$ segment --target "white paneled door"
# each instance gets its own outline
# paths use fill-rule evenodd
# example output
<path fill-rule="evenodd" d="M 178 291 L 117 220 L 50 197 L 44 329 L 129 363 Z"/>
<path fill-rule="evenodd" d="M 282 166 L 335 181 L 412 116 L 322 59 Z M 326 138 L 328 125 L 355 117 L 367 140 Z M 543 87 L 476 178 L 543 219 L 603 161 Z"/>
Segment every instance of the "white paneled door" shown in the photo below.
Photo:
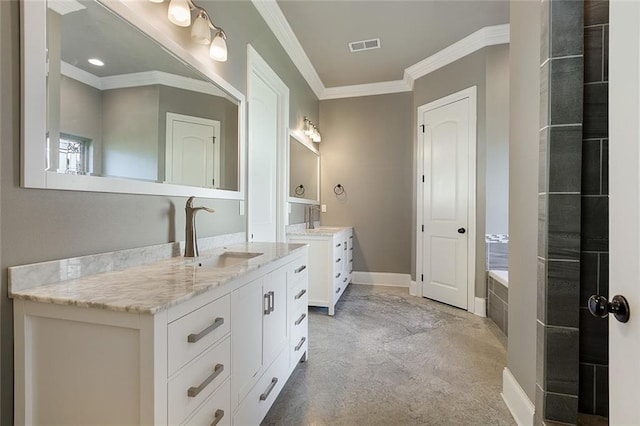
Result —
<path fill-rule="evenodd" d="M 167 113 L 166 142 L 165 181 L 169 183 L 208 188 L 214 188 L 220 186 L 220 156 L 219 152 L 220 138 L 220 121 L 211 120 L 171 113 Z"/>
<path fill-rule="evenodd" d="M 609 421 L 611 425 L 640 425 L 640 369 L 638 365 L 640 358 L 640 151 L 640 2 L 613 0 L 610 4 L 609 121 L 610 138 L 609 149 L 609 178 L 610 274 L 609 301 L 616 295 L 624 295 L 630 306 L 630 317 L 627 323 L 620 322 L 612 315 L 608 315 L 609 329 Z"/>
<path fill-rule="evenodd" d="M 465 309 L 469 308 L 469 244 L 473 243 L 469 236 L 469 226 L 473 222 L 469 220 L 470 168 L 470 133 L 475 131 L 475 125 L 472 126 L 469 96 L 441 105 L 434 105 L 421 110 L 419 119 L 422 124 L 422 169 L 425 181 L 421 184 L 422 216 L 417 222 L 420 228 L 422 276 L 422 296 Z"/>

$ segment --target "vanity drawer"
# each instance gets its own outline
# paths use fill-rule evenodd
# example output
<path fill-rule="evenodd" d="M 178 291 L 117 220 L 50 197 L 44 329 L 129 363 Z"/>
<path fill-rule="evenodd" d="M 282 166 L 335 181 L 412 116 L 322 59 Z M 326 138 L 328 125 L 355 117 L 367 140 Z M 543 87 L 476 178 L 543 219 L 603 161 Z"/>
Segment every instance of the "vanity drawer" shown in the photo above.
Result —
<path fill-rule="evenodd" d="M 287 280 L 288 288 L 290 289 L 297 286 L 302 282 L 306 282 L 308 279 L 309 268 L 308 267 L 307 257 L 306 256 L 293 262 L 287 267 Z"/>
<path fill-rule="evenodd" d="M 305 322 L 298 327 L 292 331 L 290 351 L 290 369 L 293 370 L 294 369 L 304 353 L 307 352 L 308 346 L 308 323 L 305 319 Z"/>
<path fill-rule="evenodd" d="M 231 425 L 231 418 L 232 416 L 230 400 L 230 380 L 227 380 L 213 395 L 209 397 L 193 416 L 183 423 L 184 425 L 195 426 L 227 426 Z"/>
<path fill-rule="evenodd" d="M 230 296 L 226 295 L 176 320 L 168 325 L 168 375 L 170 376 L 211 345 L 230 332 Z"/>
<path fill-rule="evenodd" d="M 175 377 L 168 382 L 168 418 L 169 424 L 176 424 L 181 422 L 213 393 L 230 376 L 230 364 L 231 352 L 230 336 L 214 347 L 207 351 L 187 366 Z"/>
<path fill-rule="evenodd" d="M 289 370 L 288 366 L 289 354 L 287 350 L 283 350 L 269 368 L 265 372 L 240 404 L 233 420 L 233 424 L 238 426 L 259 425 L 283 387 L 288 377 Z"/>
<path fill-rule="evenodd" d="M 333 298 L 335 304 L 338 300 L 340 298 L 342 294 L 345 290 L 349 283 L 349 277 L 347 273 L 343 273 L 343 274 L 339 280 L 335 280 L 334 289 L 334 294 Z"/>

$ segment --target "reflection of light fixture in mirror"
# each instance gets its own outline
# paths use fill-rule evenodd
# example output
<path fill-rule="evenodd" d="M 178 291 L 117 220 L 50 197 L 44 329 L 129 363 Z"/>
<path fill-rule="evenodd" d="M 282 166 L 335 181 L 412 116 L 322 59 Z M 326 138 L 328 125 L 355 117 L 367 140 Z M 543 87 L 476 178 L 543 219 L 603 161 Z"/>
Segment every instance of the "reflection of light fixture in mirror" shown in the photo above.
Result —
<path fill-rule="evenodd" d="M 168 11 L 168 19 L 177 26 L 187 27 L 191 25 L 191 11 L 195 10 L 197 14 L 191 30 L 191 37 L 197 43 L 206 45 L 210 44 L 209 56 L 216 61 L 223 62 L 227 61 L 227 56 L 226 33 L 220 28 L 215 26 L 205 9 L 197 5 L 191 0 L 171 0 Z M 148 0 L 155 3 L 162 3 L 164 0 Z M 214 33 L 213 41 L 211 35 L 211 29 Z"/>
<path fill-rule="evenodd" d="M 303 130 L 305 135 L 307 135 L 312 141 L 317 143 L 321 142 L 321 136 L 318 129 L 317 128 L 307 117 L 304 117 L 304 128 Z"/>
<path fill-rule="evenodd" d="M 88 62 L 93 65 L 98 66 L 104 66 L 104 62 L 99 59 L 95 58 L 90 58 L 92 59 L 88 59 Z"/>

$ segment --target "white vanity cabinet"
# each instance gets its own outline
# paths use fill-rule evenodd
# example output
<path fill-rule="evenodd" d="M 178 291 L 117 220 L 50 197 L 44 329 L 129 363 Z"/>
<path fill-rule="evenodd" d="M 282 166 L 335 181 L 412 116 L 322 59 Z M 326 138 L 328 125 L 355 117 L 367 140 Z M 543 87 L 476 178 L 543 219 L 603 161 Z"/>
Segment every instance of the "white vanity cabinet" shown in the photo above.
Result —
<path fill-rule="evenodd" d="M 338 301 L 351 281 L 353 270 L 353 233 L 351 227 L 337 228 L 321 228 L 316 229 L 289 233 L 288 238 L 291 243 L 304 243 L 309 245 L 309 283 L 308 306 L 327 307 L 329 315 L 335 315 L 335 305 Z"/>
<path fill-rule="evenodd" d="M 307 289 L 307 249 L 302 247 L 222 284 L 182 302 L 147 313 L 85 306 L 45 303 L 14 295 L 15 371 L 15 424 L 60 424 L 231 425 L 244 426 L 259 425 L 298 362 L 306 357 L 306 303 L 302 312 L 301 301 Z M 304 345 L 299 345 L 301 334 L 290 325 L 293 312 L 305 314 Z"/>

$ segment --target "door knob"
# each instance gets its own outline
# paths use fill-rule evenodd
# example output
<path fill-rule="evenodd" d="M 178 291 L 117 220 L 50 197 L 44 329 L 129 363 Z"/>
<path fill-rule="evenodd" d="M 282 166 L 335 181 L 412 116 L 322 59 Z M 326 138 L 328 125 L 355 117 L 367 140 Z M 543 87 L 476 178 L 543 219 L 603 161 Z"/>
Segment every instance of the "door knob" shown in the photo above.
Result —
<path fill-rule="evenodd" d="M 588 301 L 588 309 L 593 316 L 601 318 L 606 318 L 609 313 L 613 313 L 616 319 L 621 322 L 624 323 L 628 322 L 630 315 L 630 310 L 629 305 L 625 297 L 620 295 L 615 295 L 609 303 L 604 296 L 592 295 Z"/>
<path fill-rule="evenodd" d="M 463 227 L 459 227 L 461 228 L 458 228 L 457 232 L 460 234 L 464 234 L 466 231 L 467 230 Z"/>

